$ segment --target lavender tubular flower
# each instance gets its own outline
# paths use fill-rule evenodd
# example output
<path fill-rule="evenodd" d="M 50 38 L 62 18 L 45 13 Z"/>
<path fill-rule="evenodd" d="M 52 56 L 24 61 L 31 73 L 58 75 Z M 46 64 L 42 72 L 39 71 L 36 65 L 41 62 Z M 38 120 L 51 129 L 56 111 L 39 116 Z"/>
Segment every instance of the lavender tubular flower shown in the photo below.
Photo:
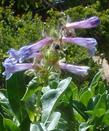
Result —
<path fill-rule="evenodd" d="M 51 37 L 47 37 L 39 41 L 32 45 L 31 44 L 31 49 L 34 50 L 38 50 L 38 52 L 41 48 L 50 43 L 53 41 Z"/>
<path fill-rule="evenodd" d="M 88 38 L 76 37 L 75 38 L 69 37 L 62 37 L 62 40 L 65 42 L 73 43 L 79 45 L 88 49 L 89 53 L 89 55 L 93 56 L 95 54 L 97 42 L 96 39 L 92 38 Z"/>
<path fill-rule="evenodd" d="M 6 76 L 6 80 L 7 80 L 16 72 L 23 71 L 28 69 L 32 69 L 33 68 L 33 64 L 31 63 L 15 64 L 14 65 L 10 63 L 5 63 L 7 62 L 3 63 L 3 65 L 5 68 L 5 72 L 2 72 L 4 73 L 2 74 Z"/>
<path fill-rule="evenodd" d="M 88 74 L 89 67 L 85 66 L 77 66 L 72 64 L 68 64 L 61 62 L 59 62 L 59 65 L 62 70 L 65 70 L 69 72 L 73 73 L 77 75 L 84 76 Z"/>
<path fill-rule="evenodd" d="M 46 37 L 46 38 L 39 41 L 34 44 L 33 44 L 29 46 L 25 46 L 20 49 L 19 52 L 20 57 L 19 62 L 22 63 L 25 59 L 32 58 L 38 55 L 40 55 L 39 52 L 40 49 L 51 42 L 52 42 L 52 39 L 50 37 Z"/>
<path fill-rule="evenodd" d="M 12 57 L 16 59 L 17 61 L 19 59 L 18 55 L 19 55 L 17 50 L 13 49 L 11 49 L 7 52 L 10 56 L 11 57 Z"/>
<path fill-rule="evenodd" d="M 100 19 L 96 16 L 95 16 L 88 18 L 88 19 L 76 22 L 71 23 L 67 23 L 66 26 L 66 28 L 76 28 L 74 29 L 79 28 L 91 28 L 95 27 L 100 24 Z"/>
<path fill-rule="evenodd" d="M 31 58 L 36 57 L 37 58 L 41 56 L 41 53 L 39 52 L 34 52 L 29 55 L 30 54 L 26 52 L 25 54 L 23 53 L 22 52 L 22 57 L 20 53 L 19 63 L 21 63 L 26 60 Z M 27 55 L 28 55 L 28 56 L 27 57 Z"/>
<path fill-rule="evenodd" d="M 8 52 L 10 56 L 16 59 L 16 62 L 17 60 L 20 64 L 21 63 L 25 60 L 31 58 L 36 57 L 41 55 L 39 51 L 40 49 L 51 42 L 52 42 L 52 39 L 49 37 L 47 37 L 39 41 L 34 44 L 26 46 L 25 46 L 19 49 L 21 50 L 17 51 L 13 49 L 9 50 Z"/>
<path fill-rule="evenodd" d="M 17 62 L 15 58 L 11 57 L 7 58 L 4 60 L 4 63 L 16 64 Z"/>

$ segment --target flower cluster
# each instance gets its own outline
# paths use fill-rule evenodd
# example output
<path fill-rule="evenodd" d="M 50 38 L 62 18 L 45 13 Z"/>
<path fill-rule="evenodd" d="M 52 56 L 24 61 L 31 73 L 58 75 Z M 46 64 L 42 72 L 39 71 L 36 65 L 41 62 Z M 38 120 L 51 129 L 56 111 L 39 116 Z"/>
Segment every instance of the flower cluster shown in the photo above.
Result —
<path fill-rule="evenodd" d="M 6 77 L 6 79 L 9 79 L 13 74 L 13 73 L 30 69 L 34 69 L 35 70 L 39 69 L 42 65 L 43 58 L 44 59 L 46 59 L 46 57 L 42 57 L 47 54 L 43 54 L 43 48 L 48 46 L 49 47 L 53 46 L 54 39 L 51 37 L 45 37 L 45 38 L 37 42 L 36 43 L 21 47 L 19 50 L 11 49 L 8 51 L 9 57 L 5 59 L 4 63 L 3 61 L 3 66 L 5 67 L 5 71 L 3 73 Z M 92 56 L 95 54 L 97 42 L 94 38 L 73 37 L 64 36 L 64 35 L 60 38 L 62 42 L 62 43 L 66 43 L 64 42 L 76 44 L 83 47 L 87 48 L 90 55 Z M 74 29 L 81 28 L 92 28 L 97 26 L 100 22 L 99 18 L 95 16 L 88 19 L 84 20 L 78 22 L 68 23 L 64 26 L 64 30 Z M 79 75 L 83 75 L 81 76 L 87 75 L 87 70 L 88 72 L 89 67 L 85 66 L 78 66 L 70 64 L 68 64 L 57 59 L 56 63 L 60 69 L 65 70 L 72 73 Z M 56 44 L 55 48 L 59 48 L 58 44 L 57 46 Z M 28 62 L 29 59 L 31 61 L 32 58 L 32 62 Z M 33 61 L 36 59 L 37 63 Z M 47 48 L 46 48 L 47 50 L 49 49 Z M 51 60 L 53 59 L 52 57 Z"/>

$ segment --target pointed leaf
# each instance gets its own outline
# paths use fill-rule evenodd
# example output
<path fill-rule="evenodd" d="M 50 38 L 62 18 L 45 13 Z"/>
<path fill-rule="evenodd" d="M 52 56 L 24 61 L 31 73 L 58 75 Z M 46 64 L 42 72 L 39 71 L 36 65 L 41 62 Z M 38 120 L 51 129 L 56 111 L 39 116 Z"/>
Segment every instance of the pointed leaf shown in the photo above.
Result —
<path fill-rule="evenodd" d="M 27 101 L 33 94 L 41 89 L 39 86 L 40 85 L 37 81 L 37 77 L 36 77 L 32 79 L 27 86 L 26 92 L 25 93 L 22 99 L 22 101 Z"/>
<path fill-rule="evenodd" d="M 0 131 L 4 131 L 3 121 L 3 117 L 0 113 Z"/>
<path fill-rule="evenodd" d="M 29 131 L 30 127 L 30 120 L 28 116 L 26 114 L 26 118 L 21 122 L 20 126 L 20 130 L 23 131 Z"/>
<path fill-rule="evenodd" d="M 72 82 L 71 82 L 70 86 L 71 84 L 71 88 L 73 95 L 73 99 L 78 99 L 79 98 L 78 87 L 74 84 L 76 83 Z"/>
<path fill-rule="evenodd" d="M 80 101 L 74 100 L 73 99 L 73 104 L 72 105 L 75 110 L 86 120 L 88 119 L 88 115 L 84 112 L 87 111 L 87 109 L 84 105 L 84 103 L 83 105 Z"/>
<path fill-rule="evenodd" d="M 54 107 L 56 104 L 56 103 L 59 99 L 63 93 L 67 88 L 71 81 L 71 78 L 70 77 L 61 81 L 60 82 L 57 88 L 58 89 L 51 89 L 47 91 L 49 92 L 45 92 L 43 96 L 42 97 L 42 122 L 45 123 L 46 123 L 51 114 L 51 112 L 52 112 Z"/>
<path fill-rule="evenodd" d="M 95 94 L 95 89 L 98 84 L 99 81 L 101 77 L 101 71 L 100 71 L 97 73 L 96 74 L 92 80 L 90 84 L 89 89 L 93 92 L 91 93 Z"/>
<path fill-rule="evenodd" d="M 92 95 L 91 91 L 88 90 L 84 92 L 80 97 L 80 101 L 87 107 L 87 105 L 89 101 L 92 96 Z"/>
<path fill-rule="evenodd" d="M 100 98 L 95 106 L 93 111 L 94 111 L 95 116 L 100 117 L 105 113 L 106 109 L 106 98 L 107 94 L 105 92 L 103 95 L 102 94 Z"/>
<path fill-rule="evenodd" d="M 80 124 L 79 131 L 87 131 L 89 128 L 90 130 L 91 131 L 93 130 L 93 125 L 88 125 L 88 124 L 84 122 L 85 123 L 82 123 Z"/>
<path fill-rule="evenodd" d="M 3 121 L 4 126 L 6 130 L 13 131 L 20 131 L 19 127 L 17 127 L 17 126 L 14 122 L 9 119 L 4 118 Z"/>
<path fill-rule="evenodd" d="M 47 131 L 47 130 L 43 123 L 38 123 L 40 124 L 31 124 L 30 129 L 30 131 Z"/>
<path fill-rule="evenodd" d="M 107 125 L 109 126 L 109 111 L 108 109 L 105 113 L 104 117 L 103 118 L 103 122 Z"/>
<path fill-rule="evenodd" d="M 10 104 L 12 109 L 19 121 L 21 121 L 21 119 L 22 119 L 24 115 L 22 115 L 22 108 L 23 106 L 21 102 L 21 99 L 24 94 L 25 90 L 24 81 L 24 77 L 22 72 L 19 72 L 15 74 L 7 81 L 7 91 Z"/>
<path fill-rule="evenodd" d="M 59 120 L 61 116 L 61 113 L 59 112 L 56 112 L 52 113 L 52 114 L 49 120 L 50 122 L 49 126 L 47 128 L 48 131 L 54 130 L 58 124 Z"/>

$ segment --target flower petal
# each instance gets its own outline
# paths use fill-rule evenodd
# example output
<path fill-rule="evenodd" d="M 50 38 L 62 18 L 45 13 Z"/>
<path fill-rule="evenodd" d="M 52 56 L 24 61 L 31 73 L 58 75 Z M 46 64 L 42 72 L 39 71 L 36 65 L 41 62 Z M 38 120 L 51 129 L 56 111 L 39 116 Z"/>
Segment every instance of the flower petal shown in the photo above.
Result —
<path fill-rule="evenodd" d="M 77 21 L 79 22 L 68 23 L 66 24 L 66 28 L 76 28 L 74 29 L 79 28 L 91 28 L 95 27 L 100 24 L 100 19 L 96 16 L 92 16 L 94 17 L 91 17 L 85 20 Z"/>
<path fill-rule="evenodd" d="M 13 58 L 14 62 L 16 62 L 17 63 L 19 59 L 19 51 L 16 50 L 12 48 L 7 52 L 10 56 L 9 59 L 12 60 Z"/>
<path fill-rule="evenodd" d="M 89 67 L 85 66 L 77 66 L 72 64 L 68 64 L 61 62 L 59 62 L 59 65 L 62 70 L 65 70 L 69 72 L 73 73 L 77 75 L 84 76 L 88 74 Z"/>
<path fill-rule="evenodd" d="M 97 42 L 96 39 L 92 38 L 88 38 L 76 37 L 75 38 L 71 37 L 62 37 L 62 40 L 65 42 L 67 42 L 79 45 L 88 49 L 89 51 L 89 53 L 91 56 L 95 54 Z"/>
<path fill-rule="evenodd" d="M 13 49 L 12 49 L 7 52 L 11 55 L 9 56 L 12 57 L 16 59 L 16 61 L 19 61 L 17 62 L 22 63 L 24 60 L 39 56 L 40 54 L 39 50 L 43 47 L 53 41 L 52 40 L 50 37 L 47 37 L 39 41 L 34 44 L 26 46 L 21 47 L 19 51 L 17 51 Z"/>
<path fill-rule="evenodd" d="M 5 72 L 3 72 L 3 75 L 5 75 L 7 80 L 8 79 L 12 76 L 13 73 L 26 70 L 28 69 L 32 69 L 33 68 L 33 64 L 31 63 L 15 64 L 14 65 L 10 63 L 3 63 L 3 65 L 5 68 Z"/>
<path fill-rule="evenodd" d="M 15 58 L 11 57 L 7 58 L 4 60 L 4 63 L 16 64 L 17 62 Z"/>

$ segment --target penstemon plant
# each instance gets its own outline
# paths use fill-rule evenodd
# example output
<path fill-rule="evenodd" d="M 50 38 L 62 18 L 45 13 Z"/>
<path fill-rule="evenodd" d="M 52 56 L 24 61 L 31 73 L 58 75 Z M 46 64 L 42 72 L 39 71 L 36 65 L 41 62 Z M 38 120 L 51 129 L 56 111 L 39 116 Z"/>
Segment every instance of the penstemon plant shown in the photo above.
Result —
<path fill-rule="evenodd" d="M 61 36 L 60 38 L 56 39 L 57 38 L 47 37 L 31 45 L 28 45 L 20 48 L 19 50 L 11 49 L 8 51 L 9 57 L 3 63 L 4 68 L 5 66 L 5 72 L 3 73 L 6 77 L 6 79 L 9 79 L 13 73 L 24 70 L 31 69 L 37 70 L 37 71 L 44 67 L 48 66 L 49 62 L 53 66 L 55 66 L 56 65 L 60 67 L 60 69 L 66 70 L 75 74 L 82 75 L 83 75 L 87 74 L 87 70 L 90 68 L 86 66 L 78 66 L 67 64 L 65 63 L 60 60 L 59 59 L 60 48 L 64 48 L 61 46 L 65 45 L 66 42 L 76 44 L 84 47 L 88 49 L 90 55 L 92 56 L 95 54 L 97 42 L 94 38 L 90 38 L 74 37 L 64 36 L 65 34 L 60 32 Z M 70 28 L 92 28 L 98 25 L 100 22 L 99 18 L 94 16 L 88 19 L 78 22 L 71 23 L 67 23 L 64 27 L 64 24 L 62 28 L 63 32 L 64 32 Z M 33 58 L 32 63 L 25 63 L 26 60 L 31 59 L 29 58 Z M 45 47 L 46 48 L 43 54 L 43 48 Z M 58 42 L 57 43 L 57 44 L 54 43 Z M 33 67 L 32 65 L 33 63 Z M 46 67 L 48 68 L 50 67 Z M 35 59 L 37 60 L 34 60 Z"/>
<path fill-rule="evenodd" d="M 9 57 L 4 60 L 3 65 L 6 70 L 2 74 L 6 77 L 7 83 L 7 92 L 8 100 L 6 96 L 3 96 L 7 103 L 1 102 L 0 108 L 6 113 L 0 113 L 0 120 L 2 124 L 1 129 L 2 130 L 22 131 L 26 130 L 35 131 L 42 131 L 61 130 L 65 131 L 74 129 L 73 124 L 69 121 L 73 121 L 72 117 L 69 114 L 68 119 L 64 120 L 63 111 L 61 113 L 61 108 L 58 108 L 62 102 L 63 97 L 65 97 L 65 92 L 70 85 L 72 77 L 64 78 L 63 81 L 61 75 L 63 71 L 66 71 L 79 76 L 84 77 L 88 75 L 88 71 L 91 67 L 80 65 L 76 65 L 71 63 L 67 63 L 63 49 L 66 48 L 68 44 L 75 44 L 79 46 L 85 47 L 88 51 L 90 56 L 95 55 L 97 42 L 96 39 L 92 38 L 76 37 L 75 33 L 69 34 L 70 30 L 79 29 L 84 29 L 93 28 L 100 24 L 100 19 L 96 16 L 92 17 L 78 22 L 68 23 L 61 25 L 60 31 L 58 33 L 58 37 L 47 36 L 35 43 L 24 46 L 19 49 L 20 50 L 11 49 L 8 51 Z M 25 86 L 24 74 L 32 76 L 32 80 Z M 73 115 L 73 110 L 71 111 L 72 108 L 69 103 L 68 111 Z M 25 73 L 21 71 L 26 71 Z M 67 102 L 70 103 L 70 100 Z M 7 115 L 10 113 L 10 116 Z M 64 128 L 63 126 L 67 126 Z M 67 125 L 66 123 L 67 120 Z"/>

